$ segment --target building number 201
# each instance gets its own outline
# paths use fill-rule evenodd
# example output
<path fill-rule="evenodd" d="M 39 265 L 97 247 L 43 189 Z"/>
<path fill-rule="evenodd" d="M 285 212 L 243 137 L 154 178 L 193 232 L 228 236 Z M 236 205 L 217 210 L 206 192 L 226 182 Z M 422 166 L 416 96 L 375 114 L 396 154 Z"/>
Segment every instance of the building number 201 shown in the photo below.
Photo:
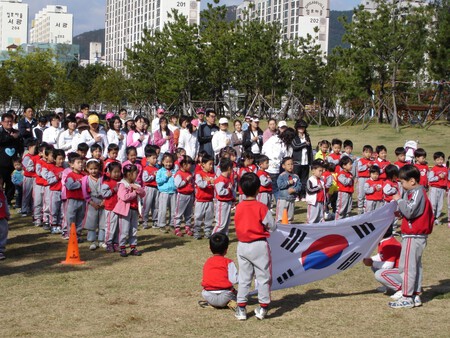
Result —
<path fill-rule="evenodd" d="M 184 2 L 178 1 L 176 5 L 178 7 L 186 7 L 186 2 Z"/>

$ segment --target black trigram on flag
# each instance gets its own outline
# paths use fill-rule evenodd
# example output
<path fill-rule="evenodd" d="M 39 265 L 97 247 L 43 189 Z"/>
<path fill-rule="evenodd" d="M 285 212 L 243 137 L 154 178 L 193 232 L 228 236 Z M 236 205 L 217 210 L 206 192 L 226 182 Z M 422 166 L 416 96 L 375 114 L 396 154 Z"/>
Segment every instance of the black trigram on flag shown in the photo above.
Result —
<path fill-rule="evenodd" d="M 351 266 L 362 254 L 357 252 L 353 252 L 342 264 L 337 267 L 337 269 L 344 271 L 345 270 Z"/>
<path fill-rule="evenodd" d="M 376 229 L 372 223 L 365 222 L 365 223 L 358 225 L 352 226 L 352 227 L 357 234 L 361 239 L 368 235 Z"/>
<path fill-rule="evenodd" d="M 287 271 L 277 278 L 277 280 L 279 284 L 283 284 L 287 279 L 294 276 L 294 274 L 291 269 L 288 269 Z"/>
<path fill-rule="evenodd" d="M 291 252 L 294 252 L 295 250 L 304 239 L 306 237 L 307 233 L 298 229 L 294 228 L 292 228 L 288 237 L 284 241 L 281 245 L 281 247 Z"/>

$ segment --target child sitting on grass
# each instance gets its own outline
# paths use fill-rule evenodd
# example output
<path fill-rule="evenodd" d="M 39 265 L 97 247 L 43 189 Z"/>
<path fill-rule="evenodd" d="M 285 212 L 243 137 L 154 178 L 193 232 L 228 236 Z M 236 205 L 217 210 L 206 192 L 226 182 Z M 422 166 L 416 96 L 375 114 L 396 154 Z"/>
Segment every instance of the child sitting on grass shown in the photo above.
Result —
<path fill-rule="evenodd" d="M 233 310 L 236 308 L 236 291 L 233 286 L 238 282 L 238 278 L 237 269 L 233 261 L 225 256 L 227 252 L 229 244 L 229 240 L 228 236 L 222 233 L 216 233 L 210 237 L 210 249 L 213 255 L 204 263 L 202 285 L 203 288 L 202 295 L 208 305 L 219 308 L 227 306 Z"/>

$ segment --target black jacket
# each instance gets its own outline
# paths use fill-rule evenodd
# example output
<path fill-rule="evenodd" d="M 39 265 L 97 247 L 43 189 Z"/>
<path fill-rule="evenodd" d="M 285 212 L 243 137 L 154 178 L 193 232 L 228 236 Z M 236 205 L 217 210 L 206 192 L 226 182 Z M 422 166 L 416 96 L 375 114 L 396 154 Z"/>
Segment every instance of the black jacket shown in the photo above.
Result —
<path fill-rule="evenodd" d="M 20 136 L 17 138 L 12 137 L 9 132 L 5 130 L 1 125 L 0 127 L 0 167 L 7 168 L 13 168 L 13 160 L 20 157 L 23 152 L 23 140 Z M 18 132 L 17 130 L 13 129 L 12 132 Z"/>
<path fill-rule="evenodd" d="M 200 125 L 198 130 L 197 137 L 199 144 L 199 150 L 202 151 L 202 150 L 207 152 L 210 156 L 214 158 L 214 152 L 213 150 L 211 141 L 213 136 L 215 132 L 219 131 L 219 129 L 215 124 L 213 125 L 204 124 Z"/>
<path fill-rule="evenodd" d="M 297 135 L 294 139 L 292 143 L 293 152 L 292 156 L 294 163 L 299 165 L 302 161 L 302 153 L 304 148 L 308 149 L 307 150 L 307 158 L 308 156 L 307 164 L 310 165 L 312 164 L 313 158 L 311 142 L 309 135 L 306 135 L 306 142 L 301 142 L 300 137 Z"/>
<path fill-rule="evenodd" d="M 251 128 L 249 125 L 249 127 L 245 132 L 244 130 L 243 139 L 243 143 L 242 143 L 244 151 L 251 151 L 252 145 L 252 139 L 254 136 L 251 132 Z M 263 132 L 259 127 L 257 130 L 258 139 L 257 143 L 259 148 L 260 154 L 262 149 L 263 143 Z"/>
<path fill-rule="evenodd" d="M 34 119 L 30 122 L 24 118 L 18 122 L 18 127 L 20 136 L 21 136 L 25 143 L 29 140 L 33 138 L 33 128 L 37 125 L 37 121 Z"/>

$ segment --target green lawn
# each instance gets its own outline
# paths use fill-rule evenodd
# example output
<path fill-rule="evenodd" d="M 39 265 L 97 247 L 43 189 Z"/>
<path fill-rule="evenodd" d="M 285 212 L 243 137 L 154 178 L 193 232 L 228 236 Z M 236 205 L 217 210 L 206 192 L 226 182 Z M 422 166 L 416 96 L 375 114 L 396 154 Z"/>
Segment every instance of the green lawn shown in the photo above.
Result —
<path fill-rule="evenodd" d="M 107 337 L 192 336 L 254 337 L 261 336 L 415 336 L 448 337 L 450 330 L 450 230 L 447 226 L 447 203 L 444 207 L 444 225 L 436 227 L 428 242 L 423 259 L 424 269 L 424 307 L 407 310 L 394 310 L 387 307 L 389 298 L 375 291 L 377 284 L 370 269 L 360 264 L 328 279 L 290 289 L 273 292 L 273 299 L 267 320 L 261 322 L 252 316 L 245 322 L 238 322 L 230 310 L 201 309 L 197 303 L 200 298 L 202 265 L 210 255 L 207 240 L 195 241 L 191 238 L 178 238 L 171 234 L 161 234 L 156 230 L 139 230 L 138 240 L 144 256 L 122 258 L 117 254 L 108 254 L 101 250 L 90 252 L 87 243 L 80 244 L 80 256 L 87 264 L 73 267 L 59 264 L 65 257 L 67 242 L 32 225 L 31 219 L 14 215 L 10 223 L 10 234 L 7 249 L 7 260 L 0 262 L 0 296 L 3 306 L 0 333 L 2 337 L 27 336 L 97 336 Z M 409 139 L 417 139 L 428 152 L 430 160 L 434 151 L 441 150 L 448 153 L 448 126 L 432 126 L 428 132 L 421 129 L 408 128 L 397 134 L 387 126 L 370 125 L 364 132 L 360 126 L 332 128 L 309 127 L 313 142 L 336 137 L 353 140 L 356 154 L 360 154 L 363 144 L 386 145 L 389 152 L 389 159 L 393 160 L 393 149 Z M 295 222 L 305 222 L 306 203 L 297 203 Z M 236 240 L 232 230 L 229 256 L 235 260 Z M 254 298 L 248 306 L 252 311 L 257 302 Z"/>

